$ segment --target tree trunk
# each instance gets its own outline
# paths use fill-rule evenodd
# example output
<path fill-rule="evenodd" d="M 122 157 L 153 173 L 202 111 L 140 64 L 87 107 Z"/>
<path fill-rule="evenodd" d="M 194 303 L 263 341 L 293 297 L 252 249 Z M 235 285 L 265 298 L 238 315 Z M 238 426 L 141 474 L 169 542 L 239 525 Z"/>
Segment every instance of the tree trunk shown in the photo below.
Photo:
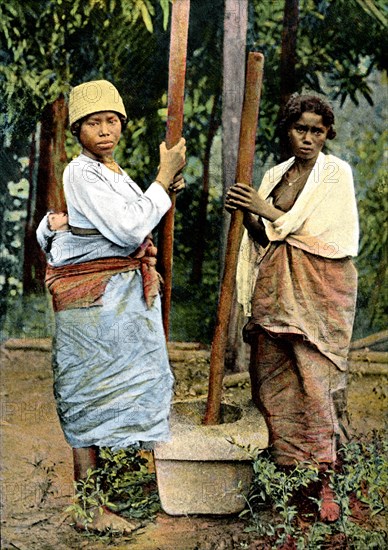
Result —
<path fill-rule="evenodd" d="M 223 84 L 222 107 L 222 166 L 223 188 L 223 201 L 229 187 L 235 182 L 239 137 L 240 133 L 241 115 L 244 93 L 244 89 L 246 58 L 246 38 L 248 18 L 248 0 L 225 0 L 223 54 Z M 224 214 L 222 222 L 222 229 L 220 253 L 220 261 L 221 271 L 224 264 L 225 247 L 230 217 Z"/>
<path fill-rule="evenodd" d="M 296 69 L 297 55 L 296 51 L 297 45 L 297 33 L 299 21 L 299 0 L 285 0 L 283 23 L 282 38 L 280 66 L 280 112 L 283 109 L 290 97 L 296 90 Z M 286 160 L 291 154 L 287 143 L 281 143 L 281 159 Z"/>
<path fill-rule="evenodd" d="M 223 59 L 223 86 L 222 109 L 222 166 L 223 188 L 223 203 L 227 191 L 235 182 L 241 119 L 241 111 L 243 102 L 246 59 L 246 38 L 248 18 L 248 0 L 225 0 Z M 246 347 L 239 334 L 230 331 L 227 340 L 225 367 L 232 370 L 239 369 L 246 351 Z M 222 278 L 225 254 L 225 247 L 230 219 L 229 215 L 225 211 L 222 220 L 222 228 L 220 253 L 220 278 Z M 236 330 L 242 323 L 238 308 L 233 294 L 233 302 L 231 318 L 231 327 Z"/>
<path fill-rule="evenodd" d="M 193 236 L 193 261 L 191 278 L 191 282 L 196 285 L 200 284 L 202 280 L 203 266 L 206 244 L 207 206 L 208 208 L 209 188 L 210 164 L 211 148 L 220 123 L 217 119 L 217 109 L 219 97 L 215 96 L 213 100 L 213 104 L 211 113 L 203 162 L 203 184 L 199 203 L 197 223 L 195 229 L 195 233 Z"/>
<path fill-rule="evenodd" d="M 296 69 L 297 55 L 296 51 L 297 43 L 297 34 L 299 19 L 299 0 L 285 0 L 283 23 L 280 68 L 281 98 L 281 107 L 284 107 L 292 93 L 296 91 Z"/>
<path fill-rule="evenodd" d="M 24 259 L 23 282 L 24 293 L 38 292 L 44 290 L 45 258 L 36 240 L 35 232 L 40 221 L 49 209 L 58 210 L 66 210 L 62 184 L 62 174 L 66 163 L 65 140 L 65 132 L 67 116 L 67 108 L 64 98 L 61 96 L 51 104 L 47 105 L 43 111 L 41 122 L 41 129 L 39 142 L 39 155 L 37 159 L 36 139 L 32 140 L 30 159 L 30 192 L 24 246 Z M 38 163 L 37 172 L 35 177 L 36 163 Z"/>

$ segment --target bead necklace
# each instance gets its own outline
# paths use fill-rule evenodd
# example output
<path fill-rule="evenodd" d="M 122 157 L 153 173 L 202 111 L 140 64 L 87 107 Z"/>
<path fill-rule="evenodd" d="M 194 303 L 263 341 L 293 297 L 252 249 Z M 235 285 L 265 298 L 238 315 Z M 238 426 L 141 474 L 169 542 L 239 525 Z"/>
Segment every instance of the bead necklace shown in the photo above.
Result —
<path fill-rule="evenodd" d="M 288 173 L 285 174 L 285 180 L 288 186 L 291 186 L 298 181 L 304 176 L 310 172 L 312 170 L 307 170 L 299 174 L 299 176 L 292 180 L 289 180 L 288 177 Z"/>

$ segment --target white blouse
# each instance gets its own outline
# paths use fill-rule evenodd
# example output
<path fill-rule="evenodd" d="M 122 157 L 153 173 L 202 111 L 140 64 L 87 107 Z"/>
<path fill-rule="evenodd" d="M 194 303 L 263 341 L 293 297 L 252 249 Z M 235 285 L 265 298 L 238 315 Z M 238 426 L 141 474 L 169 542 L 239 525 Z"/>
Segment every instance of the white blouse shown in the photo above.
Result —
<path fill-rule="evenodd" d="M 46 253 L 49 263 L 53 265 L 63 265 L 69 263 L 77 263 L 103 257 L 126 256 L 135 251 L 154 228 L 171 206 L 171 200 L 161 185 L 154 181 L 144 193 L 139 187 L 124 171 L 120 174 L 114 172 L 98 161 L 81 154 L 66 167 L 63 177 L 63 181 L 70 225 L 78 228 L 97 229 L 102 235 L 82 236 L 73 235 L 70 231 L 52 232 L 47 228 L 47 215 L 41 222 L 37 231 L 37 237 L 41 246 Z"/>

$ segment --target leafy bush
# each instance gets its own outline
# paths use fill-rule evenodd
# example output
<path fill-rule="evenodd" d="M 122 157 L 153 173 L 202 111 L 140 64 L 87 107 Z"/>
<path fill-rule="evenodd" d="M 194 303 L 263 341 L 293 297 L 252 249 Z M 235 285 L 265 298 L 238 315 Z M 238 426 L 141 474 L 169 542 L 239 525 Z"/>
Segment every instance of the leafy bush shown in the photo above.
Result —
<path fill-rule="evenodd" d="M 382 330 L 386 327 L 388 306 L 388 291 L 385 283 L 388 271 L 388 174 L 386 171 L 381 173 L 372 185 L 367 190 L 359 202 L 359 209 L 361 232 L 360 254 L 357 260 L 357 265 L 359 272 L 359 292 L 358 307 L 364 309 L 364 319 L 368 321 L 368 326 L 363 328 L 367 330 Z"/>
<path fill-rule="evenodd" d="M 287 472 L 276 466 L 268 457 L 261 455 L 253 460 L 254 477 L 247 503 L 247 507 L 241 515 L 249 518 L 249 531 L 256 532 L 270 544 L 269 548 L 277 548 L 284 543 L 293 544 L 293 548 L 300 550 L 316 550 L 334 548 L 358 550 L 386 548 L 388 543 L 387 532 L 383 530 L 384 516 L 386 512 L 388 489 L 388 444 L 383 434 L 375 432 L 369 437 L 354 440 L 340 449 L 339 454 L 342 467 L 340 472 L 331 472 L 331 483 L 341 509 L 341 518 L 332 524 L 323 524 L 312 517 L 308 524 L 302 525 L 296 521 L 298 512 L 295 502 L 294 492 L 302 487 L 307 487 L 318 480 L 318 470 L 314 464 L 299 464 Z M 362 525 L 357 523 L 353 514 L 354 502 L 364 511 Z M 265 514 L 270 506 L 277 516 Z M 319 507 L 320 501 L 311 496 L 310 499 Z"/>
<path fill-rule="evenodd" d="M 51 299 L 48 295 L 38 294 L 19 297 L 8 297 L 7 308 L 1 324 L 0 341 L 10 338 L 45 338 L 53 335 L 54 320 L 52 308 L 50 303 Z"/>
<path fill-rule="evenodd" d="M 91 508 L 101 508 L 105 506 L 128 518 L 145 519 L 151 519 L 160 509 L 160 504 L 155 482 L 155 475 L 149 472 L 147 466 L 147 460 L 134 449 L 120 450 L 115 452 L 108 448 L 101 448 L 99 455 L 102 465 L 94 470 L 89 469 L 86 479 L 75 482 L 75 502 L 68 509 L 75 517 L 86 525 L 92 521 Z"/>

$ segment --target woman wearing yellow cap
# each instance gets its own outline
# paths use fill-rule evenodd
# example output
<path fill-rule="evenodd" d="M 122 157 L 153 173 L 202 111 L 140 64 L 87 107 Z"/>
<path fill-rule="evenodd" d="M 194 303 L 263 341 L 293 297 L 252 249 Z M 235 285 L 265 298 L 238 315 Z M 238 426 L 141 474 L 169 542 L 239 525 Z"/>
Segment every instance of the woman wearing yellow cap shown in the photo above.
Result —
<path fill-rule="evenodd" d="M 144 193 L 114 160 L 113 154 L 126 120 L 126 111 L 117 89 L 109 81 L 99 80 L 81 84 L 71 91 L 69 102 L 70 128 L 82 146 L 82 153 L 65 168 L 63 179 L 68 214 L 49 212 L 38 227 L 37 238 L 47 257 L 46 283 L 52 295 L 56 321 L 53 356 L 54 390 L 60 422 L 66 439 L 73 449 L 75 480 L 84 479 L 88 469 L 97 467 L 99 447 L 108 447 L 114 450 L 129 448 L 151 448 L 154 443 L 169 438 L 168 421 L 173 379 L 169 365 L 162 324 L 159 292 L 159 277 L 155 269 L 156 251 L 150 234 L 171 205 L 170 194 L 181 190 L 184 186 L 181 171 L 185 163 L 185 139 L 168 151 L 164 143 L 160 144 L 160 165 L 156 179 Z M 104 509 L 104 514 L 95 513 L 89 529 L 103 531 L 110 528 L 128 533 L 138 527 Z"/>

